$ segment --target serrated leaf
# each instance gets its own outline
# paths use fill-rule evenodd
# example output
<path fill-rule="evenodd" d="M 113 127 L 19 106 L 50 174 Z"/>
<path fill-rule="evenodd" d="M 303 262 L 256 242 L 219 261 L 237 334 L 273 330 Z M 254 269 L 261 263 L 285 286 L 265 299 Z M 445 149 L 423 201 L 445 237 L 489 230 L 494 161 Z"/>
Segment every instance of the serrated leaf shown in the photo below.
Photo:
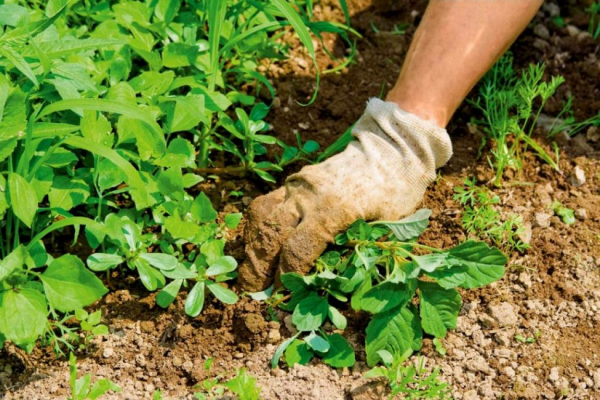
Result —
<path fill-rule="evenodd" d="M 48 301 L 53 308 L 59 311 L 67 312 L 82 308 L 91 304 L 100 298 L 109 291 L 94 274 L 86 269 L 82 261 L 77 257 L 72 255 L 66 254 L 52 261 L 44 273 L 40 275 Z"/>
<path fill-rule="evenodd" d="M 422 327 L 424 331 L 438 338 L 446 337 L 447 329 L 454 329 L 456 326 L 458 313 L 462 304 L 462 300 L 460 295 L 456 289 L 444 289 L 436 283 L 419 281 L 420 295 L 420 300 L 419 304 Z"/>
<path fill-rule="evenodd" d="M 501 278 L 504 274 L 504 267 L 507 262 L 507 258 L 501 251 L 496 248 L 490 248 L 486 243 L 469 240 L 449 250 L 448 262 L 453 266 L 458 265 L 466 266 L 468 268 L 465 274 L 465 280 L 460 286 L 464 288 L 474 288 L 484 286 L 493 282 Z"/>
<path fill-rule="evenodd" d="M 320 296 L 313 292 L 308 296 L 298 303 L 293 313 L 292 318 L 293 323 L 299 331 L 312 331 L 318 329 L 324 322 L 327 316 L 329 306 L 326 298 Z"/>

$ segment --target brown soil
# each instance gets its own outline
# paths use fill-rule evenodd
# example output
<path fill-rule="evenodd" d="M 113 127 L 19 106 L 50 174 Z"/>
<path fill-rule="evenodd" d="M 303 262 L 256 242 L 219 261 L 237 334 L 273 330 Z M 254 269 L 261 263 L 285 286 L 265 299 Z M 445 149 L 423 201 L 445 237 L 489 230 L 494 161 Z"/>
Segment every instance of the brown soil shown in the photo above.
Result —
<path fill-rule="evenodd" d="M 457 328 L 443 341 L 449 353 L 443 357 L 434 352 L 427 338 L 422 355 L 430 368 L 440 366 L 443 379 L 451 385 L 455 399 L 507 399 L 600 398 L 600 283 L 600 191 L 599 142 L 587 141 L 584 135 L 561 143 L 560 174 L 530 156 L 522 175 L 513 180 L 526 183 L 496 189 L 502 212 L 521 214 L 530 231 L 531 249 L 522 254 L 511 254 L 511 266 L 502 280 L 486 288 L 464 292 L 464 303 Z M 291 334 L 284 323 L 269 321 L 266 305 L 246 299 L 231 307 L 212 301 L 201 316 L 193 320 L 185 316 L 181 297 L 167 311 L 155 306 L 154 296 L 116 275 L 111 281 L 116 290 L 95 306 L 101 309 L 111 334 L 97 338 L 78 354 L 80 374 L 91 372 L 94 378 L 108 377 L 123 387 L 123 392 L 106 398 L 147 399 L 159 388 L 166 398 L 192 398 L 193 387 L 208 377 L 202 365 L 209 356 L 215 359 L 211 375 L 231 376 L 236 368 L 246 367 L 259 381 L 264 399 L 376 399 L 382 395 L 381 385 L 364 380 L 364 319 L 348 310 L 349 326 L 345 334 L 357 349 L 357 365 L 351 370 L 334 370 L 315 361 L 310 366 L 271 370 L 268 363 L 277 345 Z M 314 89 L 314 75 L 307 57 L 295 46 L 290 61 L 269 66 L 269 72 L 280 94 L 270 121 L 280 138 L 293 143 L 298 130 L 304 139 L 315 139 L 325 147 L 359 117 L 368 98 L 387 91 L 393 83 L 425 4 L 420 1 L 401 2 L 357 0 L 349 2 L 353 25 L 364 37 L 358 41 L 357 62 L 338 74 L 324 75 L 316 104 L 305 108 L 296 103 L 308 100 Z M 553 116 L 570 93 L 575 96 L 574 108 L 577 118 L 589 118 L 600 110 L 600 64 L 598 58 L 600 43 L 571 28 L 559 28 L 550 20 L 555 2 L 547 4 L 512 49 L 519 67 L 544 60 L 548 65 L 547 74 L 562 74 L 567 80 L 544 111 Z M 426 244 L 443 247 L 455 245 L 466 237 L 460 223 L 461 208 L 452 198 L 453 188 L 461 184 L 464 177 L 476 176 L 482 184 L 492 176 L 485 159 L 476 159 L 478 140 L 466 127 L 474 112 L 467 104 L 460 109 L 449 126 L 456 153 L 427 194 L 423 205 L 434 210 L 431 227 L 422 239 Z M 65 398 L 68 394 L 68 362 L 55 359 L 49 349 L 36 349 L 28 356 L 8 345 L 0 354 L 0 396 L 9 399 Z M 245 210 L 250 198 L 274 188 L 257 180 L 227 180 L 210 181 L 211 197 L 226 211 Z M 548 227 L 536 226 L 536 213 L 550 213 L 546 206 L 555 199 L 578 211 L 580 219 L 571 227 L 552 216 Z M 584 31 L 588 23 L 581 11 L 584 2 L 571 1 L 559 7 L 565 22 Z M 341 11 L 325 0 L 314 13 L 319 18 L 341 20 Z M 588 181 L 576 188 L 567 180 L 576 165 L 583 169 Z M 243 258 L 241 237 L 233 235 L 229 248 L 236 257 Z M 394 23 L 412 23 L 405 36 L 391 35 Z M 326 46 L 338 54 L 344 53 L 343 43 L 326 36 Z M 246 197 L 238 201 L 224 196 L 224 190 L 243 189 Z M 532 344 L 520 343 L 513 336 L 533 337 L 538 332 L 539 336 Z M 318 63 L 326 69 L 332 63 L 321 53 Z M 539 24 L 546 27 L 550 37 L 540 36 Z M 549 143 L 540 135 L 539 140 L 550 150 Z M 371 22 L 381 31 L 374 34 Z M 276 315 L 284 322 L 286 313 Z"/>

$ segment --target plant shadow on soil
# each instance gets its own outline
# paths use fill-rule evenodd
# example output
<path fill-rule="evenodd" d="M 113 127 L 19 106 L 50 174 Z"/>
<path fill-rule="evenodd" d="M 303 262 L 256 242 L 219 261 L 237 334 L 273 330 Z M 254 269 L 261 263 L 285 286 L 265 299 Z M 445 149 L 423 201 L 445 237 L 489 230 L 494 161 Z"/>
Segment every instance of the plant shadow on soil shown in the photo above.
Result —
<path fill-rule="evenodd" d="M 485 288 L 463 292 L 464 304 L 457 330 L 446 339 L 447 357 L 437 356 L 427 338 L 422 354 L 442 369 L 442 376 L 451 384 L 458 398 L 472 390 L 483 398 L 494 398 L 493 394 L 504 394 L 506 398 L 553 398 L 562 390 L 563 378 L 572 392 L 600 396 L 596 386 L 600 386 L 600 342 L 595 328 L 600 320 L 593 307 L 600 307 L 599 276 L 600 190 L 597 142 L 586 141 L 584 137 L 561 142 L 561 175 L 531 156 L 519 180 L 533 184 L 498 188 L 502 211 L 520 213 L 531 231 L 531 251 L 511 256 L 513 266 L 500 283 Z M 280 312 L 281 323 L 268 321 L 266 305 L 246 299 L 230 307 L 208 299 L 203 313 L 194 320 L 184 315 L 182 295 L 166 311 L 155 305 L 155 294 L 148 294 L 142 286 L 124 273 L 114 273 L 109 282 L 115 289 L 94 307 L 102 309 L 104 323 L 110 326 L 110 335 L 95 339 L 86 350 L 78 352 L 80 375 L 91 371 L 94 377 L 109 377 L 123 387 L 124 398 L 149 398 L 156 388 L 175 398 L 187 398 L 192 386 L 217 373 L 231 374 L 234 369 L 245 366 L 259 381 L 266 399 L 301 399 L 380 398 L 382 386 L 365 383 L 360 374 L 365 371 L 363 342 L 366 317 L 347 308 L 349 326 L 345 334 L 357 351 L 357 366 L 350 371 L 334 371 L 323 365 L 271 371 L 267 362 L 280 340 L 291 335 Z M 355 63 L 339 74 L 323 75 L 317 101 L 307 108 L 296 103 L 308 101 L 314 89 L 314 70 L 291 34 L 285 40 L 291 43 L 291 60 L 268 68 L 279 99 L 268 119 L 280 139 L 295 144 L 295 131 L 327 147 L 360 116 L 368 99 L 390 90 L 426 1 L 399 2 L 358 0 L 349 2 L 353 27 L 364 36 L 357 41 L 358 51 Z M 575 95 L 574 110 L 579 119 L 589 118 L 600 110 L 598 87 L 600 63 L 590 61 L 590 54 L 598 56 L 598 42 L 569 35 L 565 29 L 547 25 L 552 34 L 548 40 L 533 35 L 533 26 L 548 23 L 543 15 L 538 17 L 513 47 L 517 68 L 542 60 L 549 64 L 545 75 L 562 74 L 567 80 L 543 112 L 554 115 L 569 93 Z M 453 187 L 461 185 L 463 177 L 476 176 L 480 184 L 491 179 L 491 170 L 484 159 L 477 159 L 478 136 L 466 130 L 474 112 L 466 103 L 458 110 L 449 127 L 456 153 L 429 190 L 423 204 L 434 211 L 431 224 L 423 239 L 425 244 L 446 248 L 466 239 L 460 223 L 460 206 L 452 200 Z M 63 398 L 68 394 L 67 361 L 55 359 L 49 349 L 36 349 L 28 356 L 8 345 L 0 354 L 0 394 L 12 398 Z M 225 177 L 202 185 L 213 202 L 226 212 L 244 211 L 248 200 L 276 187 L 251 177 Z M 552 216 L 549 227 L 535 226 L 536 213 L 547 213 L 547 199 L 558 199 L 572 209 L 585 209 L 588 216 L 571 227 Z M 506 325 L 494 316 L 490 306 L 506 303 L 513 305 L 518 322 Z M 561 12 L 583 31 L 587 20 L 580 14 L 581 2 L 562 6 Z M 314 12 L 318 18 L 342 21 L 341 11 L 327 0 Z M 241 228 L 229 236 L 228 253 L 243 259 Z M 586 171 L 587 183 L 575 189 L 566 180 L 576 164 Z M 514 334 L 530 335 L 537 329 L 543 333 L 535 343 L 527 346 L 513 341 Z M 326 34 L 324 44 L 336 54 L 344 54 L 345 44 Z M 406 35 L 393 35 L 394 25 L 410 21 Z M 318 58 L 321 69 L 334 66 L 321 50 Z M 223 194 L 242 187 L 245 199 L 234 199 Z M 202 366 L 208 356 L 216 359 L 210 375 Z M 301 167 L 297 164 L 279 176 L 281 180 Z M 553 368 L 559 368 L 559 379 L 547 380 Z M 549 141 L 537 136 L 547 150 L 551 149 Z"/>

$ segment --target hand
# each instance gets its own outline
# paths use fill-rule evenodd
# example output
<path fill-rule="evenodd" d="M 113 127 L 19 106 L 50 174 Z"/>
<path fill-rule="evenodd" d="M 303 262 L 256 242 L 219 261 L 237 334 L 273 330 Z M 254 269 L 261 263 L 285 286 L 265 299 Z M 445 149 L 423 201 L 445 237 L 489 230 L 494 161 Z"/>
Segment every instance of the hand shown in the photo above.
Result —
<path fill-rule="evenodd" d="M 296 272 L 303 274 L 308 273 L 314 262 L 336 236 L 357 219 L 374 220 L 396 220 L 411 213 L 421 201 L 427 186 L 436 178 L 435 170 L 445 164 L 452 154 L 451 142 L 445 130 L 402 110 L 394 103 L 371 98 L 364 114 L 353 129 L 353 134 L 358 140 L 351 142 L 344 151 L 320 164 L 305 167 L 298 173 L 290 176 L 283 187 L 256 199 L 250 204 L 245 232 L 247 258 L 238 271 L 241 287 L 249 291 L 265 290 L 281 273 Z"/>

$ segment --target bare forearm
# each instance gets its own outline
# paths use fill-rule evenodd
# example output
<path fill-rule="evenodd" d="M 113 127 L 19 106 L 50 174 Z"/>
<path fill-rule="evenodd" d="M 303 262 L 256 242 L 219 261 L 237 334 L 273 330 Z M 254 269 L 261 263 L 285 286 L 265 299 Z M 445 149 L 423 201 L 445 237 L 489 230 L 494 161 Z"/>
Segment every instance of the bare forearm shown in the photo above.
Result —
<path fill-rule="evenodd" d="M 431 120 L 441 127 L 445 127 L 452 115 L 474 85 L 507 49 L 524 29 L 542 4 L 543 0 L 432 0 L 429 5 L 417 30 L 402 68 L 398 81 L 388 95 L 387 100 L 396 102 L 400 107 L 425 119 Z"/>

